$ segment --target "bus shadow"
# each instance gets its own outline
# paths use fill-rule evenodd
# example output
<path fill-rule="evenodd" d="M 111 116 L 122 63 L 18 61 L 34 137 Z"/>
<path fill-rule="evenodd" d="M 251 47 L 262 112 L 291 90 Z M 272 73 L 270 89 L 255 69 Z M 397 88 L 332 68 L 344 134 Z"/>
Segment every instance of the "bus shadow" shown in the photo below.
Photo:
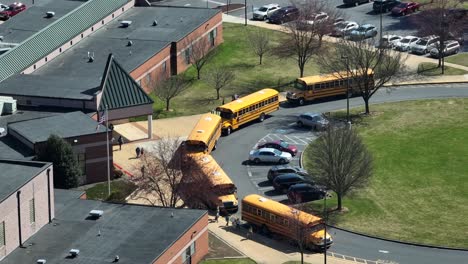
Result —
<path fill-rule="evenodd" d="M 280 191 L 278 191 L 274 189 L 266 191 L 263 193 L 267 196 L 275 196 L 284 195 L 284 193 Z"/>
<path fill-rule="evenodd" d="M 266 180 L 266 181 L 259 182 L 257 185 L 260 187 L 265 187 L 272 186 L 272 183 L 270 181 Z"/>

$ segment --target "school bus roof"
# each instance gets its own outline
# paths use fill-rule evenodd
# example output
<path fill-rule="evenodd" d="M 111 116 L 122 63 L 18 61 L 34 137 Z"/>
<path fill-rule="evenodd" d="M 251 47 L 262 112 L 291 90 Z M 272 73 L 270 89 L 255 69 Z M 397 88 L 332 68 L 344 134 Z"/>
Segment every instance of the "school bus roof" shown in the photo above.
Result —
<path fill-rule="evenodd" d="M 266 88 L 261 90 L 245 96 L 233 101 L 218 107 L 217 109 L 224 109 L 229 110 L 234 113 L 243 108 L 250 105 L 255 102 L 268 98 L 273 96 L 278 95 L 278 91 L 275 90 L 270 88 Z"/>
<path fill-rule="evenodd" d="M 209 180 L 213 186 L 222 185 L 234 185 L 232 181 L 224 171 L 213 158 L 211 155 L 200 153 L 194 153 L 189 155 L 194 158 L 197 164 L 204 173 L 206 175 L 207 175 Z"/>
<path fill-rule="evenodd" d="M 206 143 L 209 139 L 211 135 L 211 134 L 219 125 L 221 121 L 221 117 L 217 115 L 209 113 L 207 113 L 202 115 L 197 123 L 189 135 L 187 139 L 187 141 L 199 141 L 204 142 Z"/>
<path fill-rule="evenodd" d="M 348 73 L 345 71 L 341 71 L 341 72 L 319 75 L 308 76 L 296 79 L 305 82 L 303 83 L 309 84 L 326 82 L 334 80 L 338 80 L 342 78 L 347 76 Z M 372 69 L 368 69 L 368 75 L 374 74 Z M 355 72 L 358 70 L 351 70 Z"/>
<path fill-rule="evenodd" d="M 268 199 L 256 194 L 252 194 L 244 197 L 242 201 L 250 204 L 255 206 L 259 208 L 264 208 L 272 212 L 284 217 L 293 218 L 296 216 L 292 215 L 296 212 L 300 213 L 299 214 L 299 218 L 302 223 L 313 226 L 317 224 L 322 223 L 322 219 L 321 218 L 296 209 L 275 201 L 270 199 Z"/>

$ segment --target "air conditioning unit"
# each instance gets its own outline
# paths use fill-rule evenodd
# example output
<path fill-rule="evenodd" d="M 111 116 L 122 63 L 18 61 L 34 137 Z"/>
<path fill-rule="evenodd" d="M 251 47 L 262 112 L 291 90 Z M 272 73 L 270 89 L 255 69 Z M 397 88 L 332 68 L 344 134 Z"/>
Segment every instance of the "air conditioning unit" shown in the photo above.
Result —
<path fill-rule="evenodd" d="M 11 97 L 0 96 L 0 102 L 3 103 L 3 108 L 1 112 L 1 114 L 12 114 L 16 112 L 17 110 L 17 101 Z"/>
<path fill-rule="evenodd" d="M 51 18 L 55 16 L 55 12 L 51 11 L 47 11 L 49 12 L 46 12 L 46 18 Z"/>
<path fill-rule="evenodd" d="M 132 23 L 132 21 L 128 20 L 125 20 L 121 21 L 121 26 L 124 27 L 129 27 Z"/>
<path fill-rule="evenodd" d="M 79 254 L 80 250 L 78 249 L 71 249 L 69 252 L 72 258 L 73 257 L 77 257 Z"/>
<path fill-rule="evenodd" d="M 46 260 L 44 259 L 38 259 L 37 262 L 37 264 L 45 264 L 46 262 Z"/>
<path fill-rule="evenodd" d="M 7 130 L 5 128 L 1 127 L 0 128 L 0 137 L 3 137 L 7 135 Z"/>
<path fill-rule="evenodd" d="M 91 210 L 89 213 L 90 216 L 96 218 L 98 218 L 102 216 L 103 215 L 103 211 L 101 210 Z"/>

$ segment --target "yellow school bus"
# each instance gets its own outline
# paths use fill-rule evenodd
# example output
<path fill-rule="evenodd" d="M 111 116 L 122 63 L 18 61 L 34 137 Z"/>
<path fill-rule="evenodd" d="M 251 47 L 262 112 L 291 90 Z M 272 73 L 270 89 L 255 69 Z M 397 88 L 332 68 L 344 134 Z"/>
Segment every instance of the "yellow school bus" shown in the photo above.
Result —
<path fill-rule="evenodd" d="M 233 130 L 237 129 L 240 125 L 256 120 L 263 122 L 265 118 L 265 116 L 279 109 L 279 94 L 276 90 L 267 88 L 232 101 L 216 108 L 216 112 L 222 117 L 222 130 L 228 136 Z"/>
<path fill-rule="evenodd" d="M 214 114 L 208 113 L 202 115 L 184 143 L 185 152 L 192 153 L 200 152 L 208 154 L 213 150 L 216 150 L 217 142 L 221 135 L 221 117 Z"/>
<path fill-rule="evenodd" d="M 209 189 L 211 192 L 207 195 L 210 209 L 216 209 L 219 205 L 220 211 L 230 214 L 235 214 L 238 210 L 237 188 L 232 181 L 212 156 L 200 153 L 191 155 L 199 169 L 200 169 L 207 178 L 206 184 L 209 184 Z"/>
<path fill-rule="evenodd" d="M 339 72 L 323 75 L 315 75 L 296 79 L 294 89 L 288 91 L 286 95 L 288 102 L 297 104 L 304 105 L 306 101 L 311 101 L 315 99 L 340 95 L 346 95 L 348 82 L 349 82 L 349 96 L 359 92 L 359 88 L 354 85 L 353 87 L 353 80 L 351 77 L 347 78 L 347 72 Z M 367 75 L 372 88 L 374 84 L 373 72 L 370 68 Z M 353 72 L 353 77 L 356 78 L 360 76 Z"/>
<path fill-rule="evenodd" d="M 252 194 L 245 197 L 242 201 L 242 219 L 257 228 L 261 228 L 263 232 L 271 232 L 279 234 L 297 241 L 299 234 L 304 240 L 308 248 L 314 250 L 322 250 L 326 247 L 330 247 L 333 241 L 331 237 L 324 229 L 324 224 L 321 218 L 290 207 L 281 203 L 265 198 L 256 194 Z M 326 240 L 324 238 L 326 233 Z"/>

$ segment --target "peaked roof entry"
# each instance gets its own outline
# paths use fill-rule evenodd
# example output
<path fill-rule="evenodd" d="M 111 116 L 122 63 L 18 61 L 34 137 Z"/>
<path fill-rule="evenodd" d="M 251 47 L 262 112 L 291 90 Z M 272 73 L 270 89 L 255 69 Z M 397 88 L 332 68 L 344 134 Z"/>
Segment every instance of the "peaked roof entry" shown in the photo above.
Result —
<path fill-rule="evenodd" d="M 20 72 L 52 52 L 62 45 L 92 26 L 116 10 L 127 4 L 131 0 L 89 0 L 74 10 L 25 40 L 19 45 L 4 54 L 0 56 L 0 82 L 15 74 Z"/>
<path fill-rule="evenodd" d="M 102 97 L 98 109 L 99 111 L 103 111 L 105 107 L 109 110 L 134 106 L 146 104 L 153 104 L 153 101 L 138 84 L 122 67 L 115 59 L 111 53 L 109 55 L 101 85 Z"/>

